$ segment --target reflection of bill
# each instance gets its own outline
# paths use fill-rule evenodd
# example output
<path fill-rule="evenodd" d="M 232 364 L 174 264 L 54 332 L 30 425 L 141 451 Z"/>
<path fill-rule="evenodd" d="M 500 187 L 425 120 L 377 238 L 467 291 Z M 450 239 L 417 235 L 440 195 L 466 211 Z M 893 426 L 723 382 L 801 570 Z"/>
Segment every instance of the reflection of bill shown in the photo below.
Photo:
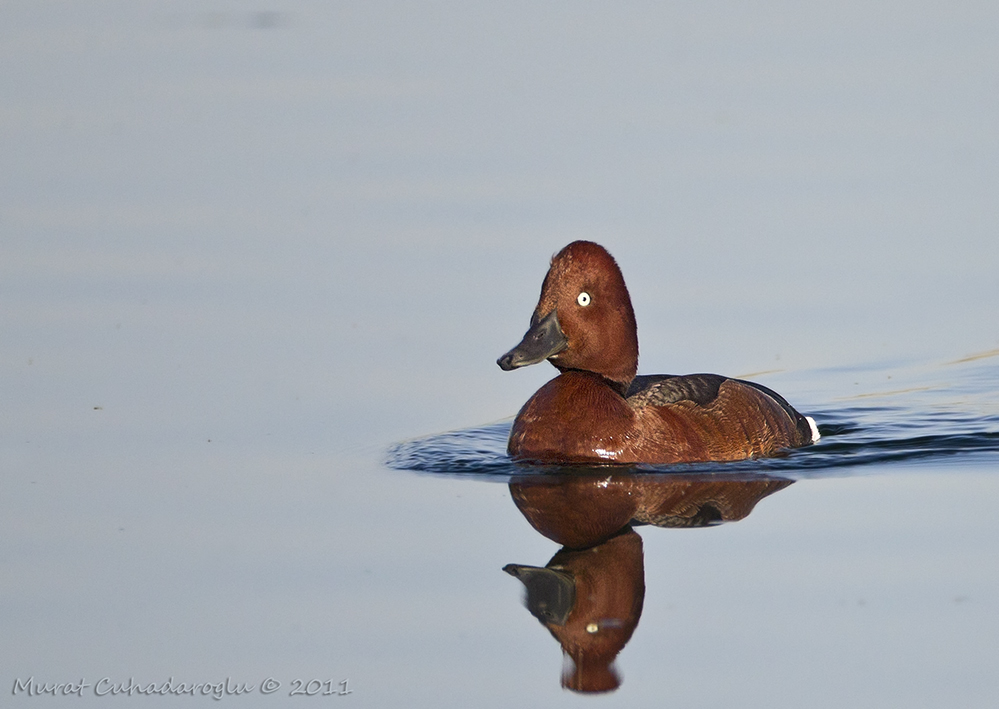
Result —
<path fill-rule="evenodd" d="M 578 692 L 604 692 L 616 689 L 621 681 L 611 663 L 630 638 L 641 615 L 645 591 L 642 541 L 631 526 L 647 524 L 663 527 L 704 527 L 745 518 L 760 499 L 791 484 L 790 480 L 754 476 L 611 475 L 601 476 L 575 474 L 514 479 L 510 484 L 511 495 L 523 515 L 539 533 L 565 546 L 543 568 L 509 563 L 504 570 L 525 583 L 527 608 L 559 641 L 568 660 L 562 676 L 562 686 Z"/>

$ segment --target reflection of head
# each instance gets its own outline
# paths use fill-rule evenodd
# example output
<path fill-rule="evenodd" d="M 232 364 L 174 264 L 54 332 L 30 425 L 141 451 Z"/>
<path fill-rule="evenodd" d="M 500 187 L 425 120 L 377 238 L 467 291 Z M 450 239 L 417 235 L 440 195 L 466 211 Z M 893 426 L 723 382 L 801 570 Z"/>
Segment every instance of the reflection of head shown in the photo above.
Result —
<path fill-rule="evenodd" d="M 621 682 L 611 663 L 630 638 L 640 618 L 644 597 L 644 564 L 641 538 L 629 529 L 599 545 L 585 550 L 560 550 L 544 568 L 508 565 L 505 570 L 525 582 L 528 607 L 560 643 L 567 658 L 561 685 L 571 690 L 583 692 L 604 692 L 616 689 Z"/>
<path fill-rule="evenodd" d="M 613 663 L 607 663 L 600 659 L 593 660 L 588 658 L 573 659 L 569 654 L 564 654 L 565 660 L 561 677 L 561 687 L 575 692 L 593 694 L 611 692 L 617 689 L 621 683 L 621 678 Z"/>

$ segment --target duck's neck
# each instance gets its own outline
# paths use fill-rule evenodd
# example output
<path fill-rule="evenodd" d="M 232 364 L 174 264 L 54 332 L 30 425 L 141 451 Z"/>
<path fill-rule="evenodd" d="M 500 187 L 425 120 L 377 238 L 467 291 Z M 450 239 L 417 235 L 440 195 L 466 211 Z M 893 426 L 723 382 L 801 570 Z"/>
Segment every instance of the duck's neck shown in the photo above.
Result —
<path fill-rule="evenodd" d="M 555 365 L 561 373 L 576 372 L 586 374 L 598 379 L 625 399 L 625 395 L 634 377 L 634 374 L 625 381 L 616 380 L 597 372 L 582 369 L 567 367 L 562 367 Z"/>

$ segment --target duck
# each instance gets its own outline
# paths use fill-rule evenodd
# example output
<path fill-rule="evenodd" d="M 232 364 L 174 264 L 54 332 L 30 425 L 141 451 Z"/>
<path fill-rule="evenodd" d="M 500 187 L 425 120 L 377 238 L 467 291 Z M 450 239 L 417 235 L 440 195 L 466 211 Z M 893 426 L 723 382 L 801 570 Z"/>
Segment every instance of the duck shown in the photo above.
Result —
<path fill-rule="evenodd" d="M 513 461 L 546 464 L 667 464 L 732 461 L 774 456 L 818 441 L 820 435 L 814 419 L 799 414 L 781 395 L 757 383 L 715 374 L 663 375 L 638 375 L 638 347 L 637 326 L 631 300 L 620 268 L 608 251 L 597 243 L 582 240 L 570 243 L 552 258 L 530 326 L 520 343 L 496 360 L 501 369 L 509 371 L 548 360 L 560 374 L 545 384 L 524 404 L 514 420 L 506 449 Z"/>

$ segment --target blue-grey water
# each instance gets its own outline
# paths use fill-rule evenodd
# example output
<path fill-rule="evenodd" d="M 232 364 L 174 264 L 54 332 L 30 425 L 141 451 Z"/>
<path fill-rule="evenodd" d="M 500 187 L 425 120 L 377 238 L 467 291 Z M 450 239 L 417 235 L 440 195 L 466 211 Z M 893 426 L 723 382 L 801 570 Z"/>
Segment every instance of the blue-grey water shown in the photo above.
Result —
<path fill-rule="evenodd" d="M 993 707 L 999 697 L 999 323 L 999 43 L 999 8 L 987 3 L 802 3 L 340 4 L 291 1 L 249 9 L 230 3 L 5 3 L 0 10 L 0 686 L 4 706 L 208 705 L 217 691 L 233 706 L 526 706 Z M 761 381 L 818 421 L 823 440 L 777 459 L 718 465 L 566 472 L 511 464 L 503 450 L 511 416 L 554 371 L 547 363 L 508 374 L 494 364 L 525 332 L 551 254 L 578 237 L 602 242 L 620 262 L 637 311 L 643 373 L 715 372 Z M 561 643 L 523 606 L 524 586 L 502 568 L 578 560 L 557 541 L 565 514 L 598 518 L 605 500 L 596 490 L 684 502 L 623 511 L 641 540 L 623 534 L 630 584 L 643 588 L 639 618 L 614 662 L 621 686 L 594 699 L 564 688 Z M 580 502 L 556 513 L 524 501 L 549 493 Z"/>

